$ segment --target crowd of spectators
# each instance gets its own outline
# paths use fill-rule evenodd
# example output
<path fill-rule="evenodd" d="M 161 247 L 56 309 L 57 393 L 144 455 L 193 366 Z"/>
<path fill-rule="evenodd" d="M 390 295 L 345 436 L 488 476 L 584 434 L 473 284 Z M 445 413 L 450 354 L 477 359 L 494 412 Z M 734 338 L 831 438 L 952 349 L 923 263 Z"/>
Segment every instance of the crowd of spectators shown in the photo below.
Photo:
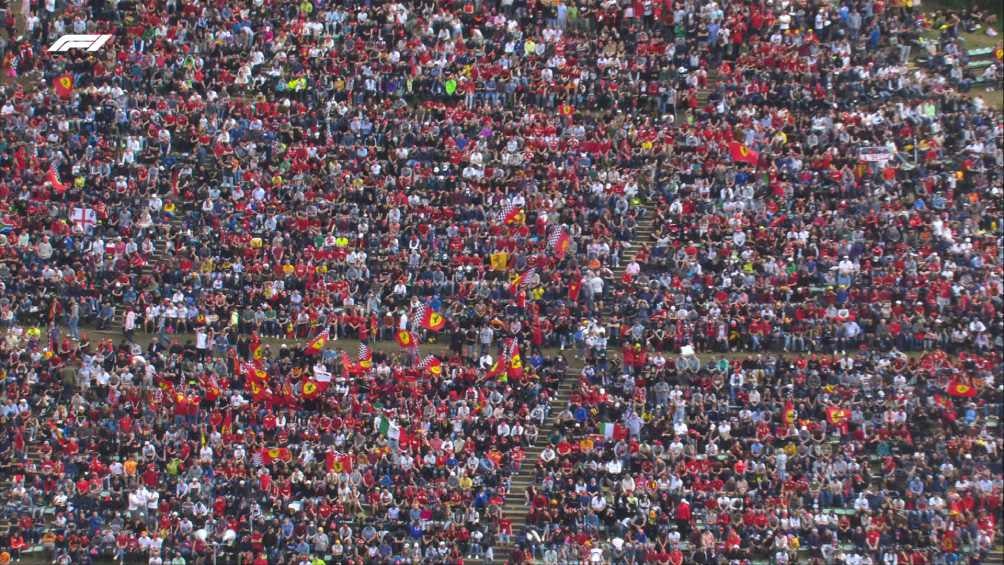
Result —
<path fill-rule="evenodd" d="M 582 371 L 569 407 L 557 414 L 558 422 L 536 464 L 534 486 L 526 494 L 529 516 L 527 532 L 517 540 L 525 555 L 549 563 L 591 562 L 736 563 L 760 560 L 777 563 L 981 563 L 997 542 L 1002 505 L 999 377 L 1000 358 L 963 356 L 957 363 L 938 353 L 912 359 L 894 354 L 808 355 L 792 359 L 768 353 L 681 369 L 657 352 L 641 367 L 593 358 Z M 982 392 L 956 397 L 959 373 L 971 376 L 966 383 Z"/>
<path fill-rule="evenodd" d="M 948 563 L 982 555 L 995 541 L 1001 493 L 999 375 L 1002 349 L 1001 197 L 1004 165 L 1001 113 L 965 92 L 973 77 L 951 55 L 961 48 L 949 27 L 926 68 L 909 65 L 930 22 L 908 2 L 529 1 L 232 3 L 47 0 L 30 6 L 21 39 L 13 12 L 7 18 L 0 134 L 0 366 L 4 386 L 0 448 L 6 483 L 7 552 L 40 545 L 62 564 L 109 556 L 161 563 L 207 562 L 217 550 L 259 563 L 463 561 L 515 547 L 510 559 L 688 562 L 809 558 L 841 563 Z M 439 372 L 412 351 L 373 353 L 372 368 L 361 369 L 334 348 L 314 357 L 268 339 L 393 342 L 401 329 L 442 345 Z M 534 465 L 535 486 L 526 496 L 529 529 L 514 531 L 501 510 L 521 465 Z M 47 52 L 46 46 L 65 33 L 111 33 L 114 38 L 98 51 Z M 552 404 L 560 378 L 584 362 L 568 409 Z M 517 343 L 526 369 L 502 379 L 492 368 Z M 441 311 L 448 327 L 437 334 L 414 326 L 416 310 Z M 676 362 L 689 349 L 716 357 L 701 368 Z M 522 461 L 527 446 L 549 442 L 539 461 Z M 551 438 L 539 437 L 549 415 L 558 417 Z M 89 329 L 123 330 L 121 342 Z"/>

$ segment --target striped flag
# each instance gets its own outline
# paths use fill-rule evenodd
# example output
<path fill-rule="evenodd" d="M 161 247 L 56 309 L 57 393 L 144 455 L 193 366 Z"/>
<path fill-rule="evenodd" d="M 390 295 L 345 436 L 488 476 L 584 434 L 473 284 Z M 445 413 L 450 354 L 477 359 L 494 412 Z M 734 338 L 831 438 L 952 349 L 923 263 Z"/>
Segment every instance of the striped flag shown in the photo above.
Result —
<path fill-rule="evenodd" d="M 615 424 L 611 422 L 604 422 L 599 424 L 599 433 L 606 439 L 610 439 L 613 437 L 614 433 Z"/>
<path fill-rule="evenodd" d="M 536 274 L 536 267 L 532 267 L 522 273 L 516 275 L 510 283 L 509 290 L 511 294 L 516 295 L 521 287 L 523 288 L 529 285 L 529 281 Z"/>
<path fill-rule="evenodd" d="M 628 431 L 626 426 L 620 423 L 604 422 L 599 425 L 599 433 L 607 440 L 621 441 L 628 437 Z"/>
<path fill-rule="evenodd" d="M 384 416 L 377 416 L 374 422 L 375 430 L 389 439 L 400 439 L 400 427 L 392 420 Z"/>

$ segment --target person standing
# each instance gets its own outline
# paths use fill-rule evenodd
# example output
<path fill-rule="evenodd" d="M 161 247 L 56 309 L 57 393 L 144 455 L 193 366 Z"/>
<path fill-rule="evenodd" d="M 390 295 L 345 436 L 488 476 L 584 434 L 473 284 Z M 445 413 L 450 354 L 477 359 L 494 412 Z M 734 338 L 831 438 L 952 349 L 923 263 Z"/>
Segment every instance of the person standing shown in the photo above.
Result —
<path fill-rule="evenodd" d="M 133 341 L 133 336 L 136 325 L 136 313 L 130 308 L 128 308 L 125 313 L 123 319 L 123 332 L 125 336 L 130 342 Z"/>
<path fill-rule="evenodd" d="M 70 336 L 75 342 L 80 340 L 79 328 L 80 312 L 79 303 L 75 298 L 71 298 L 69 303 L 67 321 Z"/>
<path fill-rule="evenodd" d="M 491 326 L 486 324 L 482 328 L 479 333 L 479 351 L 478 353 L 479 357 L 484 355 L 490 351 L 494 336 L 494 331 Z"/>

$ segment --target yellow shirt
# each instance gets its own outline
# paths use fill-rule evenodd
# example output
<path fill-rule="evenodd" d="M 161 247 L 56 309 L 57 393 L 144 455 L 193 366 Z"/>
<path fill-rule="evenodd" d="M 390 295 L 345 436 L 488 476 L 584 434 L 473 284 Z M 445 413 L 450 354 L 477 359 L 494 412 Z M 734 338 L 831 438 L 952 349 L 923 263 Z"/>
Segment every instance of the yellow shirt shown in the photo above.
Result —
<path fill-rule="evenodd" d="M 491 265 L 493 270 L 498 271 L 502 271 L 506 270 L 508 262 L 508 252 L 501 251 L 491 254 L 490 259 Z"/>

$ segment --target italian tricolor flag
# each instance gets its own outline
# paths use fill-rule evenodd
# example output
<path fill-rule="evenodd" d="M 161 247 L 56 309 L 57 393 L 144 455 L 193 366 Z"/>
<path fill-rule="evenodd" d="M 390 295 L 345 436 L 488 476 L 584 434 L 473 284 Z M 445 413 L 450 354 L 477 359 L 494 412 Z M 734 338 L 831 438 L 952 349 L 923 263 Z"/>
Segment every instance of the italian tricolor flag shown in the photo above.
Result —
<path fill-rule="evenodd" d="M 610 439 L 613 437 L 615 429 L 615 424 L 611 422 L 607 422 L 599 424 L 599 433 L 606 439 Z"/>
<path fill-rule="evenodd" d="M 375 420 L 375 429 L 384 436 L 390 439 L 400 439 L 400 428 L 395 422 L 383 416 L 378 416 Z"/>
<path fill-rule="evenodd" d="M 606 422 L 599 424 L 599 432 L 605 440 L 621 441 L 627 438 L 629 434 L 627 428 L 623 424 Z"/>

